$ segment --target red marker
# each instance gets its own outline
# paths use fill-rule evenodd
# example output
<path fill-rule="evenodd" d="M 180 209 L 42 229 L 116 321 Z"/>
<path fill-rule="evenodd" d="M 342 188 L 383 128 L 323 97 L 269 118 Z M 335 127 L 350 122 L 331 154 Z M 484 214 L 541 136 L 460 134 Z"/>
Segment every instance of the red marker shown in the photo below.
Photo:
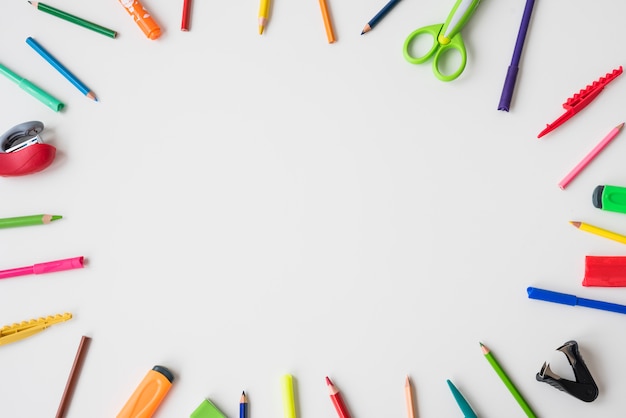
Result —
<path fill-rule="evenodd" d="M 340 418 L 349 418 L 351 417 L 344 402 L 338 389 L 327 376 L 326 378 L 326 382 L 329 390 L 329 394 L 335 408 L 339 417 Z"/>

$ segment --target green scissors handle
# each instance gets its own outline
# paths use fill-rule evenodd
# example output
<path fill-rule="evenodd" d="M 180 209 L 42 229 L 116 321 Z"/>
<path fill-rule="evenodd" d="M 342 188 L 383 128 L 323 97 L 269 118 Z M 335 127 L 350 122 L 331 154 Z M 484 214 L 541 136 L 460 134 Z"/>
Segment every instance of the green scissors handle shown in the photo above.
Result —
<path fill-rule="evenodd" d="M 465 67 L 467 59 L 466 49 L 462 38 L 460 32 L 472 15 L 478 5 L 480 0 L 457 0 L 455 4 L 444 23 L 423 27 L 416 30 L 411 33 L 404 42 L 403 51 L 404 56 L 407 61 L 413 64 L 420 64 L 425 62 L 433 56 L 433 72 L 437 78 L 443 81 L 450 81 L 456 79 L 463 71 Z M 451 74 L 443 74 L 440 70 L 440 62 L 443 55 L 452 49 L 460 53 L 461 61 L 459 68 Z M 410 51 L 413 42 L 417 37 L 422 35 L 432 37 L 433 44 L 430 50 L 422 56 L 418 57 L 413 56 Z"/>
<path fill-rule="evenodd" d="M 411 33 L 405 41 L 403 48 L 404 57 L 409 63 L 416 64 L 421 64 L 425 62 L 429 59 L 434 56 L 433 65 L 433 72 L 437 78 L 443 81 L 451 81 L 457 78 L 463 71 L 466 65 L 467 59 L 466 49 L 460 33 L 458 33 L 445 44 L 443 44 L 438 40 L 443 26 L 442 24 L 438 24 L 420 28 Z M 459 52 L 461 59 L 460 64 L 456 71 L 451 74 L 443 74 L 440 70 L 439 64 L 442 56 L 450 50 L 455 50 Z M 413 56 L 410 51 L 411 45 L 416 38 L 423 35 L 433 37 L 433 43 L 431 49 L 423 55 L 418 57 Z"/>

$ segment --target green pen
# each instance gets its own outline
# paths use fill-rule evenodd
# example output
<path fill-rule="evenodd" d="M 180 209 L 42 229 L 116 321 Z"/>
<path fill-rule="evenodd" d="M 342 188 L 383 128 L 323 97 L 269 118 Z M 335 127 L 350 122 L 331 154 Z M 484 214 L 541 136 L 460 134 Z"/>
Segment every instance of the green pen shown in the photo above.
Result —
<path fill-rule="evenodd" d="M 30 215 L 17 217 L 5 218 L 0 218 L 0 229 L 5 228 L 28 226 L 35 225 L 48 224 L 54 221 L 58 220 L 63 217 L 59 215 L 53 215 L 43 214 L 41 215 Z"/>
<path fill-rule="evenodd" d="M 617 186 L 605 185 L 599 185 L 593 190 L 592 201 L 594 207 L 613 212 L 626 213 L 626 188 Z"/>
<path fill-rule="evenodd" d="M 18 85 L 22 89 L 40 101 L 53 110 L 57 112 L 64 108 L 64 104 L 50 94 L 26 79 L 21 77 L 0 63 L 0 72 L 9 79 Z"/>

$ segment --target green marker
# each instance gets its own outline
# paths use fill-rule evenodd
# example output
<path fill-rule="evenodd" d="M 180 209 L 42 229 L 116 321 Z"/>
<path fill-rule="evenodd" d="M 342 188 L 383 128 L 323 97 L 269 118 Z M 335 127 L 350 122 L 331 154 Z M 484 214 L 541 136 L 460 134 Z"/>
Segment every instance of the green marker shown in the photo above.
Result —
<path fill-rule="evenodd" d="M 6 228 L 28 226 L 35 225 L 48 224 L 52 222 L 62 218 L 62 216 L 58 215 L 50 215 L 44 214 L 42 215 L 30 215 L 17 217 L 5 218 L 0 218 L 0 228 Z"/>
<path fill-rule="evenodd" d="M 53 110 L 57 112 L 63 109 L 64 105 L 63 103 L 42 89 L 26 79 L 21 77 L 0 63 L 0 73 L 18 85 L 22 89 L 40 101 Z"/>
<path fill-rule="evenodd" d="M 626 188 L 617 186 L 605 185 L 599 185 L 593 190 L 592 201 L 594 207 L 613 212 L 626 213 Z"/>

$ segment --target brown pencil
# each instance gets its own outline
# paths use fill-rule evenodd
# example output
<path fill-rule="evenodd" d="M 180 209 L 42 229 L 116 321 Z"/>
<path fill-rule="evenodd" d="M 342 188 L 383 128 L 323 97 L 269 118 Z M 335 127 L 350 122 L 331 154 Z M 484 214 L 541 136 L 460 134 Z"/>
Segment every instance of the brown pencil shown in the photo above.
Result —
<path fill-rule="evenodd" d="M 56 414 L 56 418 L 62 418 L 66 415 L 66 411 L 76 386 L 79 374 L 82 367 L 87 349 L 92 338 L 86 336 L 82 336 L 66 385 L 62 397 L 59 407 Z"/>

